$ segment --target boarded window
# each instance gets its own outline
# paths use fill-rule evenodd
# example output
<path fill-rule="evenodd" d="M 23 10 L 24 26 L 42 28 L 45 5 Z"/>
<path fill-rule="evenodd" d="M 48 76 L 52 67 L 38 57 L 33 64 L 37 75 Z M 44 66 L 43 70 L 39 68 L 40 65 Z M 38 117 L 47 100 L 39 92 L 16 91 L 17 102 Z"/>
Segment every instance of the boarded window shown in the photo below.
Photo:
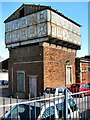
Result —
<path fill-rule="evenodd" d="M 25 73 L 21 71 L 20 70 L 17 74 L 17 88 L 18 92 L 25 92 Z"/>
<path fill-rule="evenodd" d="M 36 97 L 37 95 L 37 76 L 30 76 L 29 79 L 29 90 L 31 97 Z"/>

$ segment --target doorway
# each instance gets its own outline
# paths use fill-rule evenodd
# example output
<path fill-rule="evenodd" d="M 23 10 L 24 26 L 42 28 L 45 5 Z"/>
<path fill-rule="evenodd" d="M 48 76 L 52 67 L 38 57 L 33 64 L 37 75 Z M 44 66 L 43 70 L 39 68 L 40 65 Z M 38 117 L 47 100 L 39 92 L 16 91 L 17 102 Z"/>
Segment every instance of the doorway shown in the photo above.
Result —
<path fill-rule="evenodd" d="M 66 85 L 71 85 L 72 83 L 72 67 L 68 65 L 66 65 Z"/>
<path fill-rule="evenodd" d="M 19 92 L 23 92 L 21 93 L 25 92 L 25 72 L 23 71 L 18 71 L 17 74 L 17 91 Z"/>
<path fill-rule="evenodd" d="M 37 76 L 30 76 L 29 79 L 29 92 L 31 97 L 36 97 L 37 95 Z"/>

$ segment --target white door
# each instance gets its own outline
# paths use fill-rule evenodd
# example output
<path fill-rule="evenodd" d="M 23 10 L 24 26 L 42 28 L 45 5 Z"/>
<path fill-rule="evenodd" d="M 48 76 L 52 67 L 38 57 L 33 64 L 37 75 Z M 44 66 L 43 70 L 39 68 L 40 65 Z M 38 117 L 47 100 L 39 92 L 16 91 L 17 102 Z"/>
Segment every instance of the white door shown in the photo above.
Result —
<path fill-rule="evenodd" d="M 68 85 L 72 84 L 72 67 L 70 66 L 66 66 L 66 85 Z"/>
<path fill-rule="evenodd" d="M 31 97 L 36 97 L 37 95 L 37 76 L 30 76 L 29 79 L 29 92 Z"/>

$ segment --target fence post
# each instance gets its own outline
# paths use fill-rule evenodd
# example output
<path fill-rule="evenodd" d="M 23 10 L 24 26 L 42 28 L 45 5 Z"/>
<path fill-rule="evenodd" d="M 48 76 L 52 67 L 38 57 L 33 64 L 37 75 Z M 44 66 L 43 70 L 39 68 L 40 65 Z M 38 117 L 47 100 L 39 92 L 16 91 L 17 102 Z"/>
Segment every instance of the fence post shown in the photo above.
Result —
<path fill-rule="evenodd" d="M 67 120 L 68 118 L 68 92 L 66 88 L 64 91 L 65 98 L 64 101 L 64 120 Z"/>

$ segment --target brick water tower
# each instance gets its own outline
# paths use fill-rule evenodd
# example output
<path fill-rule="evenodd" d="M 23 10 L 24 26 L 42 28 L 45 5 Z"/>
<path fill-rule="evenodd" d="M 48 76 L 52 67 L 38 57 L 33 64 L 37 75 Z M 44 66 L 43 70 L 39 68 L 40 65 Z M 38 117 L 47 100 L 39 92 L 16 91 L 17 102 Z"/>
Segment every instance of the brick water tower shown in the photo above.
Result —
<path fill-rule="evenodd" d="M 27 97 L 29 92 L 31 96 L 36 96 L 48 86 L 68 86 L 75 82 L 76 77 L 75 74 L 75 59 L 77 51 L 78 50 L 79 50 L 81 46 L 80 37 L 81 37 L 80 32 L 80 25 L 74 21 L 48 6 L 24 4 L 19 8 L 9 17 L 5 20 L 5 43 L 7 48 L 8 48 L 10 56 L 9 63 L 9 90 L 11 95 L 17 95 L 17 94 L 23 97 Z"/>

